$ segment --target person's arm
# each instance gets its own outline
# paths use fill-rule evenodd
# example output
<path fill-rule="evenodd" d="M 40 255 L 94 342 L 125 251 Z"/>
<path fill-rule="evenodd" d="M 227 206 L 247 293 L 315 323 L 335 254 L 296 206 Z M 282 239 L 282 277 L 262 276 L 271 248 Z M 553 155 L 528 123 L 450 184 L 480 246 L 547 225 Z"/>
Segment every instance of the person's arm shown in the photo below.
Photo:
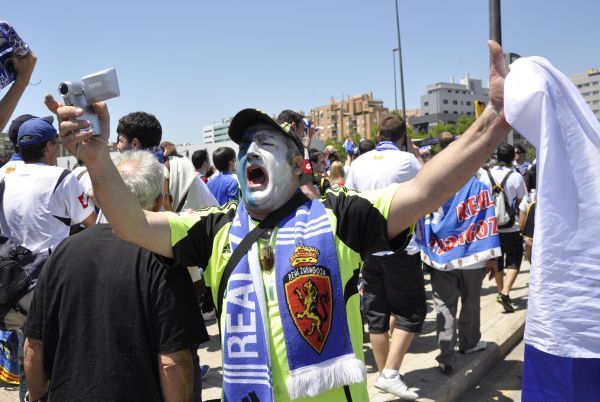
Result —
<path fill-rule="evenodd" d="M 24 346 L 24 365 L 25 375 L 27 379 L 27 384 L 29 392 L 29 401 L 36 401 L 42 398 L 48 391 L 49 382 L 44 372 L 43 365 L 43 345 L 42 341 L 28 337 L 25 339 Z"/>
<path fill-rule="evenodd" d="M 504 90 L 504 79 L 506 71 L 502 49 L 496 42 L 490 41 L 491 60 L 489 94 L 490 103 L 484 112 L 458 140 L 450 147 L 441 152 L 423 167 L 417 176 L 412 180 L 399 187 L 394 196 L 391 203 L 388 221 L 388 237 L 393 238 L 416 221 L 422 215 L 437 208 L 459 190 L 486 160 L 493 150 L 497 147 L 510 131 L 510 126 L 504 118 L 503 104 Z"/>
<path fill-rule="evenodd" d="M 110 127 L 108 110 L 104 102 L 93 105 L 101 123 L 102 133 L 98 138 L 94 137 L 92 131 L 88 129 L 89 123 L 69 119 L 80 117 L 84 110 L 69 106 L 62 106 L 57 109 L 57 114 L 59 121 L 59 132 L 62 142 L 72 154 L 77 155 L 85 163 L 91 178 L 95 194 L 103 211 L 118 237 L 166 257 L 173 258 L 173 251 L 171 246 L 169 225 L 166 214 L 143 211 L 136 197 L 126 186 L 111 159 L 108 152 L 107 141 Z"/>
<path fill-rule="evenodd" d="M 0 131 L 3 131 L 6 125 L 10 119 L 19 101 L 28 85 L 38 57 L 30 50 L 25 57 L 13 57 L 12 60 L 16 73 L 15 81 L 7 92 L 0 101 Z"/>
<path fill-rule="evenodd" d="M 91 227 L 92 226 L 96 223 L 97 217 L 97 215 L 95 211 L 92 211 L 92 213 L 80 223 L 87 228 Z"/>
<path fill-rule="evenodd" d="M 161 387 L 163 398 L 165 402 L 188 402 L 192 400 L 193 388 L 193 370 L 191 353 L 189 349 L 185 349 L 180 351 L 168 354 L 159 354 L 158 362 Z"/>

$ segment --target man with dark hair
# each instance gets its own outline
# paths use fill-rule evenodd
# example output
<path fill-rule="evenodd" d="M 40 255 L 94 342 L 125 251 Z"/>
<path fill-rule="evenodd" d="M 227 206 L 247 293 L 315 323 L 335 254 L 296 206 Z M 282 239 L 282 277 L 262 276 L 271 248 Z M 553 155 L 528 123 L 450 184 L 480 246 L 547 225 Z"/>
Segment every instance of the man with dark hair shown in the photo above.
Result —
<path fill-rule="evenodd" d="M 129 150 L 147 150 L 154 153 L 158 152 L 162 136 L 162 128 L 160 123 L 154 115 L 144 112 L 133 112 L 124 116 L 119 120 L 117 128 L 118 138 L 117 147 L 120 153 Z"/>
<path fill-rule="evenodd" d="M 53 126 L 45 119 L 35 118 L 26 121 L 19 127 L 18 142 L 24 163 L 4 178 L 5 182 L 5 190 L 2 203 L 4 220 L 0 220 L 2 224 L 2 232 L 18 241 L 22 246 L 34 252 L 48 252 L 55 248 L 69 233 L 70 225 L 81 223 L 88 227 L 95 223 L 96 215 L 88 197 L 74 175 L 67 170 L 56 167 L 59 148 L 57 133 Z"/>
<path fill-rule="evenodd" d="M 383 118 L 379 131 L 379 136 L 385 140 L 395 142 L 393 143 L 399 142 L 399 144 L 403 146 L 405 145 L 406 125 L 404 121 L 399 117 L 395 115 L 391 115 Z"/>
<path fill-rule="evenodd" d="M 326 158 L 324 153 L 319 150 L 313 148 L 309 150 L 309 158 L 311 165 L 311 169 L 313 173 L 312 185 L 316 190 L 319 195 L 323 196 L 326 192 L 331 186 L 326 173 L 327 163 Z"/>
<path fill-rule="evenodd" d="M 276 119 L 277 123 L 281 125 L 289 124 L 290 129 L 304 146 L 304 157 L 303 172 L 300 179 L 300 188 L 305 195 L 310 198 L 317 198 L 319 193 L 313 184 L 313 172 L 311 162 L 310 164 L 309 150 L 315 130 L 311 126 L 307 131 L 303 115 L 288 109 L 281 112 Z"/>
<path fill-rule="evenodd" d="M 210 169 L 210 161 L 208 152 L 205 148 L 194 152 L 192 155 L 191 159 L 194 166 L 200 179 L 207 184 L 208 180 L 207 174 Z"/>
<path fill-rule="evenodd" d="M 212 157 L 214 166 L 220 172 L 208 181 L 207 186 L 217 201 L 219 205 L 223 205 L 232 200 L 238 200 L 239 196 L 239 185 L 237 179 L 233 174 L 236 168 L 236 155 L 234 150 L 229 147 L 218 147 L 213 153 Z"/>
<path fill-rule="evenodd" d="M 522 175 L 525 176 L 532 164 L 525 159 L 525 154 L 526 152 L 524 147 L 520 144 L 514 144 L 514 150 L 515 156 L 513 161 L 513 165 L 518 172 Z"/>
<path fill-rule="evenodd" d="M 23 164 L 23 160 L 21 156 L 20 150 L 17 139 L 20 126 L 25 122 L 31 119 L 39 117 L 28 114 L 24 114 L 16 118 L 12 121 L 8 131 L 8 136 L 14 148 L 14 152 L 10 159 L 0 170 L 0 177 L 2 177 L 6 174 L 10 173 L 15 170 L 17 166 Z M 51 124 L 52 124 L 54 120 L 52 116 L 49 116 L 42 118 Z"/>
<path fill-rule="evenodd" d="M 455 152 L 440 154 L 425 166 L 415 178 L 404 184 L 364 193 L 329 191 L 322 201 L 308 199 L 298 191 L 303 159 L 303 146 L 295 135 L 265 114 L 253 109 L 243 109 L 230 121 L 229 136 L 241 147 L 237 170 L 243 195 L 242 201 L 184 216 L 142 211 L 111 162 L 105 142 L 110 130 L 109 114 L 105 104 L 96 105 L 102 128 L 101 138 L 95 139 L 86 122 L 74 120 L 82 114 L 76 107 L 63 107 L 58 110 L 62 140 L 72 153 L 77 149 L 90 170 L 97 194 L 118 237 L 186 265 L 206 266 L 205 275 L 218 308 L 223 342 L 223 399 L 232 401 L 251 400 L 287 402 L 303 398 L 316 402 L 352 400 L 367 401 L 368 396 L 364 363 L 362 331 L 356 282 L 357 270 L 362 259 L 379 251 L 402 249 L 417 219 L 425 213 L 435 210 L 469 180 L 496 145 L 506 137 L 511 128 L 504 118 L 504 79 L 506 71 L 502 49 L 496 42 L 490 41 L 491 61 L 488 107 L 461 137 Z"/>
<path fill-rule="evenodd" d="M 497 302 L 501 304 L 507 313 L 514 313 L 514 307 L 510 298 L 509 293 L 518 275 L 523 255 L 523 241 L 517 218 L 511 228 L 499 228 L 502 255 L 499 259 L 498 270 L 495 276 L 498 290 Z M 528 194 L 523 177 L 512 169 L 516 149 L 510 144 L 504 143 L 497 148 L 497 165 L 481 174 L 480 180 L 493 189 L 492 181 L 500 187 L 504 181 L 503 189 L 511 207 L 518 217 L 518 207 L 522 199 Z"/>
<path fill-rule="evenodd" d="M 375 384 L 377 388 L 406 399 L 415 399 L 419 396 L 409 389 L 399 372 L 404 357 L 416 333 L 420 334 L 426 313 L 426 301 L 419 249 L 414 240 L 410 239 L 402 250 L 384 255 L 370 255 L 365 260 L 362 271 L 364 285 L 364 303 L 363 310 L 369 326 L 369 333 L 375 359 L 380 375 Z M 403 183 L 415 178 L 421 167 L 419 162 L 413 154 L 400 150 L 404 137 L 405 126 L 398 116 L 393 115 L 385 118 L 377 137 L 379 142 L 375 150 L 361 155 L 352 164 L 346 182 L 347 187 L 358 191 L 381 190 L 391 185 Z M 388 333 L 392 314 L 396 317 L 395 325 L 390 342 Z"/>
<path fill-rule="evenodd" d="M 376 148 L 374 142 L 369 139 L 365 139 L 361 140 L 358 147 L 359 155 L 362 155 Z"/>
<path fill-rule="evenodd" d="M 207 341 L 208 336 L 195 299 L 192 283 L 184 266 L 173 265 L 148 251 L 117 238 L 108 224 L 100 224 L 64 241 L 49 258 L 39 279 L 25 327 L 25 365 L 31 400 L 36 401 L 49 393 L 51 400 L 68 401 L 192 401 L 192 354 L 197 344 Z M 117 169 L 141 208 L 151 211 L 159 211 L 162 203 L 163 168 L 150 153 L 129 151 L 117 156 Z"/>

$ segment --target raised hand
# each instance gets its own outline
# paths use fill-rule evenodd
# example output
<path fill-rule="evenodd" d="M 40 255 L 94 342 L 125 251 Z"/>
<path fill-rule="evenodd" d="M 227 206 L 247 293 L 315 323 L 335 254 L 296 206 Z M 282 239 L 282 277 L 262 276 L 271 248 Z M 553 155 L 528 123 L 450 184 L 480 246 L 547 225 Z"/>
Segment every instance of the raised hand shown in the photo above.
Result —
<path fill-rule="evenodd" d="M 491 40 L 487 42 L 490 49 L 490 69 L 489 92 L 489 103 L 495 112 L 499 113 L 503 111 L 504 103 L 504 80 L 507 74 L 502 47 L 495 41 Z"/>
<path fill-rule="evenodd" d="M 94 162 L 98 157 L 107 152 L 110 122 L 108 108 L 104 102 L 100 102 L 93 105 L 94 111 L 99 118 L 102 131 L 101 135 L 97 136 L 93 136 L 93 131 L 89 129 L 89 122 L 77 120 L 84 112 L 81 108 L 70 106 L 61 106 L 56 109 L 56 113 L 59 121 L 59 135 L 62 143 L 70 152 L 87 165 Z"/>
<path fill-rule="evenodd" d="M 15 83 L 23 85 L 28 85 L 37 60 L 37 58 L 31 49 L 24 57 L 13 57 L 12 61 L 16 74 Z"/>

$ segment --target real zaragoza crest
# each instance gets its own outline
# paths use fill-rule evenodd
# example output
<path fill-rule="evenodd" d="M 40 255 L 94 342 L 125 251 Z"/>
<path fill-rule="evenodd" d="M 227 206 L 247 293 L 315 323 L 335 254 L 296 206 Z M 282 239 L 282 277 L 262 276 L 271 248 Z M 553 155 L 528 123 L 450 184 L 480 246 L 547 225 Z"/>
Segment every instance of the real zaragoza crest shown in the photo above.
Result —
<path fill-rule="evenodd" d="M 333 301 L 330 274 L 329 270 L 325 267 L 317 265 L 320 251 L 313 247 L 297 245 L 290 259 L 293 269 L 284 275 L 284 286 L 287 304 L 296 327 L 302 336 L 313 348 L 317 353 L 321 353 L 331 329 L 331 313 L 333 309 Z"/>

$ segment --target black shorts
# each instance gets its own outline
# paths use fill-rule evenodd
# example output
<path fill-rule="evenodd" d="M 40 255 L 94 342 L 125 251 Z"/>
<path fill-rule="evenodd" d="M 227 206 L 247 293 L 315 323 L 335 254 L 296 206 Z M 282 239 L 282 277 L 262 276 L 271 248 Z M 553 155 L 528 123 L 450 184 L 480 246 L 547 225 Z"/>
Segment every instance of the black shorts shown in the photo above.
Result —
<path fill-rule="evenodd" d="M 384 256 L 370 256 L 365 260 L 362 270 L 362 276 L 364 283 L 363 311 L 371 333 L 383 333 L 389 331 L 389 318 L 392 313 L 397 315 L 396 327 L 410 332 L 420 333 L 427 312 L 424 280 L 419 253 L 412 255 L 404 253 L 396 253 Z"/>
<path fill-rule="evenodd" d="M 518 269 L 519 271 L 523 257 L 523 239 L 521 234 L 518 232 L 503 233 L 499 233 L 502 252 L 502 257 L 499 258 L 498 263 L 498 270 L 501 271 L 505 268 Z"/>

